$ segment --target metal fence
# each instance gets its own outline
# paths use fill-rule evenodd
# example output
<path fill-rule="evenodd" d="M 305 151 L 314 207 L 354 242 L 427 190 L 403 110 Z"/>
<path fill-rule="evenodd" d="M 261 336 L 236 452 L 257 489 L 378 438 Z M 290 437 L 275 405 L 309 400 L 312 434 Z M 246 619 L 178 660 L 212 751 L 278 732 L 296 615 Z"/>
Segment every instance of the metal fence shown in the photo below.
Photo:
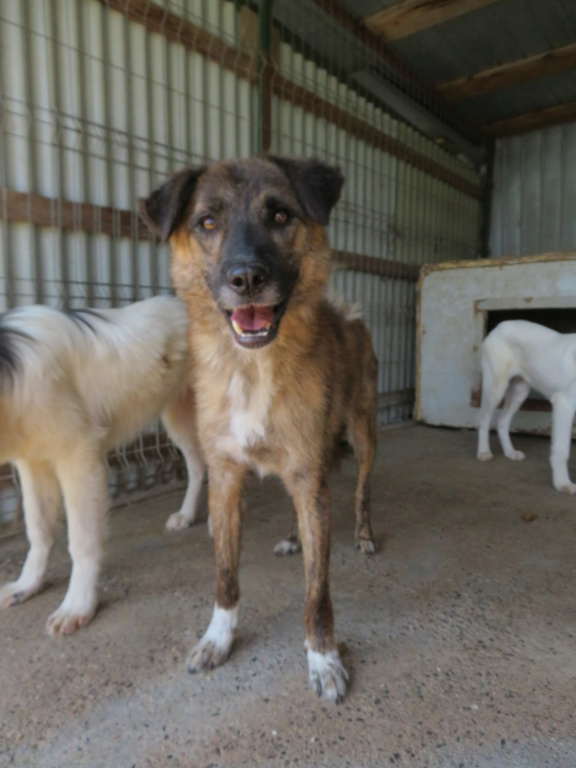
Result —
<path fill-rule="evenodd" d="M 169 290 L 169 251 L 152 239 L 137 217 L 138 201 L 172 171 L 186 165 L 270 150 L 293 155 L 315 154 L 341 166 L 347 181 L 329 229 L 336 256 L 332 287 L 363 306 L 380 364 L 380 420 L 382 424 L 410 418 L 414 393 L 415 282 L 422 263 L 478 256 L 482 182 L 479 171 L 414 128 L 394 89 L 381 93 L 369 88 L 371 72 L 382 65 L 402 76 L 380 43 L 332 0 L 279 0 L 254 3 L 201 0 L 1 0 L 0 19 L 0 309 L 37 302 L 63 306 L 115 306 Z M 116 496 L 152 488 L 179 477 L 179 461 L 168 440 L 155 426 L 135 445 L 110 457 L 111 482 Z M 13 516 L 19 504 L 11 471 L 0 469 L 0 520 Z M 438 105 L 416 81 L 409 94 L 415 110 L 433 115 Z M 269 26 L 260 22 L 272 10 Z"/>

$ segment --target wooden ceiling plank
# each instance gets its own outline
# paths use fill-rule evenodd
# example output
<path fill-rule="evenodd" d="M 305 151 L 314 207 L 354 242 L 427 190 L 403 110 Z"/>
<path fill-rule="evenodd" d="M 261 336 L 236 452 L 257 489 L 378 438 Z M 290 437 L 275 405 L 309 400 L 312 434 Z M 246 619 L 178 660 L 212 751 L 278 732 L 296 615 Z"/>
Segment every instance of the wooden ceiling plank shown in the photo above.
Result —
<path fill-rule="evenodd" d="M 482 125 L 483 132 L 488 136 L 496 138 L 515 135 L 538 129 L 576 120 L 576 100 L 552 107 L 515 116 L 511 118 L 496 121 Z"/>
<path fill-rule="evenodd" d="M 387 41 L 397 40 L 434 26 L 438 25 L 464 14 L 486 7 L 501 0 L 404 0 L 403 1 L 364 18 L 365 25 L 373 32 L 383 37 Z"/>
<path fill-rule="evenodd" d="M 576 43 L 525 58 L 513 61 L 488 69 L 479 72 L 467 77 L 458 79 L 438 85 L 436 91 L 448 101 L 453 101 L 478 97 L 488 93 L 507 88 L 571 69 L 576 68 Z"/>

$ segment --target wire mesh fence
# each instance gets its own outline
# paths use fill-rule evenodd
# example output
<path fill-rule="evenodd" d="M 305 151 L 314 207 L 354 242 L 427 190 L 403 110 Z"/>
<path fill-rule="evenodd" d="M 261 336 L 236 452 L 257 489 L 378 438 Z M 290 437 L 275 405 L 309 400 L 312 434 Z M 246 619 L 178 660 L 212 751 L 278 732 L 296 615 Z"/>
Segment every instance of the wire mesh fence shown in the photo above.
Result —
<path fill-rule="evenodd" d="M 341 165 L 347 182 L 329 228 L 335 252 L 332 288 L 363 307 L 379 361 L 380 423 L 410 418 L 415 374 L 415 287 L 420 264 L 478 256 L 482 189 L 480 172 L 423 130 L 422 115 L 445 122 L 447 133 L 459 131 L 425 87 L 409 75 L 342 4 L 328 0 L 263 0 L 259 3 L 214 0 L 3 0 L 0 8 L 0 311 L 24 304 L 45 303 L 60 307 L 117 306 L 170 290 L 168 249 L 152 239 L 137 217 L 138 201 L 172 171 L 183 166 L 268 151 L 303 156 L 314 154 Z M 156 424 L 135 445 L 109 456 L 111 488 L 117 497 L 183 480 L 178 454 Z M 0 520 L 15 517 L 19 501 L 12 470 L 0 468 Z M 262 22 L 270 14 L 270 27 Z"/>

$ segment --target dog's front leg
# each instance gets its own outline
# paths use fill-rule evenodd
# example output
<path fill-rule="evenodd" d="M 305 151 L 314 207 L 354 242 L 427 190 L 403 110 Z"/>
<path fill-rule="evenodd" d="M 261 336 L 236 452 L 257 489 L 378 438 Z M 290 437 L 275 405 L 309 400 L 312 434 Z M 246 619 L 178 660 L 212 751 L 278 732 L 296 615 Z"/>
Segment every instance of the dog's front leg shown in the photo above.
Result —
<path fill-rule="evenodd" d="M 209 512 L 212 523 L 214 539 L 217 581 L 215 606 L 209 627 L 200 641 L 192 650 L 188 660 L 188 670 L 192 673 L 199 671 L 212 669 L 221 664 L 227 659 L 234 641 L 240 592 L 238 579 L 242 507 L 241 499 L 244 471 L 244 466 L 231 462 L 221 462 L 209 465 Z"/>
<path fill-rule="evenodd" d="M 162 412 L 161 418 L 169 436 L 182 453 L 186 463 L 188 484 L 186 493 L 180 510 L 170 515 L 165 524 L 167 530 L 180 530 L 186 528 L 195 522 L 199 498 L 205 473 L 205 467 L 197 434 L 194 394 L 189 388 L 184 394 L 169 403 Z"/>
<path fill-rule="evenodd" d="M 70 634 L 89 623 L 96 611 L 98 580 L 103 557 L 103 546 L 106 532 L 107 514 L 109 503 L 106 469 L 93 444 L 83 445 L 79 443 L 74 446 L 74 452 L 62 457 L 56 466 L 56 471 L 63 492 L 68 528 L 69 549 L 72 561 L 72 572 L 68 589 L 63 601 L 57 610 L 48 618 L 47 629 L 50 635 Z"/>
<path fill-rule="evenodd" d="M 310 682 L 320 697 L 338 703 L 345 694 L 348 675 L 341 662 L 334 638 L 332 606 L 329 591 L 330 523 L 330 497 L 328 488 L 323 479 L 314 482 L 306 472 L 286 484 L 292 494 L 297 514 L 305 566 L 306 588 L 305 622 L 306 628 L 306 643 Z"/>
<path fill-rule="evenodd" d="M 572 428 L 576 406 L 576 387 L 571 391 L 554 394 L 551 399 L 552 405 L 552 429 L 550 461 L 553 477 L 553 484 L 556 490 L 572 494 L 576 494 L 576 485 L 570 481 L 568 470 L 568 462 L 571 444 Z"/>
<path fill-rule="evenodd" d="M 30 546 L 22 571 L 18 579 L 0 588 L 0 607 L 14 606 L 23 602 L 41 590 L 44 582 L 48 559 L 53 544 L 61 497 L 60 490 L 56 476 L 52 468 L 44 462 L 35 462 L 21 461 L 16 464 L 22 489 L 25 523 Z"/>

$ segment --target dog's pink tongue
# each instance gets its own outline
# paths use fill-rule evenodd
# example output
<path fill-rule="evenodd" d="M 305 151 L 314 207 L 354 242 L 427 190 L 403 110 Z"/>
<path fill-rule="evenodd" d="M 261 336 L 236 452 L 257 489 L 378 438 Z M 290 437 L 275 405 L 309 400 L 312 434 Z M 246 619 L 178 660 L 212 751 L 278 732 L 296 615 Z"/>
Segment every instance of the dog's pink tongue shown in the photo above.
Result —
<path fill-rule="evenodd" d="M 252 331 L 259 331 L 263 329 L 268 325 L 271 325 L 274 319 L 274 313 L 272 307 L 250 305 L 250 306 L 236 309 L 232 315 L 232 320 L 240 326 L 243 330 Z"/>

